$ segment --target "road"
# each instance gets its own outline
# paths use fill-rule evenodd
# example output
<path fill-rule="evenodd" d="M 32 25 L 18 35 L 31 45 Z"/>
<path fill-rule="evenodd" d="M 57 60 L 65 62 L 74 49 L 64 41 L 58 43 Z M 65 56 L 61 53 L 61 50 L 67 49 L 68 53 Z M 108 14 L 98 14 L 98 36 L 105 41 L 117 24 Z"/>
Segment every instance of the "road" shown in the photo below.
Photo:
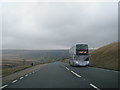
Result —
<path fill-rule="evenodd" d="M 55 62 L 50 64 L 49 64 L 46 66 L 30 73 L 26 74 L 26 75 L 16 79 L 7 84 L 4 85 L 0 88 L 93 88 L 99 90 L 103 88 L 118 88 L 118 72 L 116 71 L 104 69 L 89 67 L 71 67 L 69 64 L 61 62 Z"/>

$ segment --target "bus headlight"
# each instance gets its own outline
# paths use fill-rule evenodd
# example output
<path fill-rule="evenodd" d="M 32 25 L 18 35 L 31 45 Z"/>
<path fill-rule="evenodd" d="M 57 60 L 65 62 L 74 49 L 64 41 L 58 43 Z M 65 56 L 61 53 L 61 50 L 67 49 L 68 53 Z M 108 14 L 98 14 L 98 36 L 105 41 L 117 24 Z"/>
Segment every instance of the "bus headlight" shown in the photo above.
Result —
<path fill-rule="evenodd" d="M 89 64 L 89 61 L 87 61 L 87 64 Z"/>
<path fill-rule="evenodd" d="M 78 61 L 75 62 L 78 64 Z"/>

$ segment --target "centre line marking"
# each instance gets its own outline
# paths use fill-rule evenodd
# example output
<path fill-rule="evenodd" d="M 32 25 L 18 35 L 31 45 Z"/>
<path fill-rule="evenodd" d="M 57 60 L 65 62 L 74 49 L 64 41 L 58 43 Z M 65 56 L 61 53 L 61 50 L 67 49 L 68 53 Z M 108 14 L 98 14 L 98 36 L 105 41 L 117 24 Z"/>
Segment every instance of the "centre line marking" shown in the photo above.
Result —
<path fill-rule="evenodd" d="M 20 79 L 23 79 L 23 77 L 20 77 Z"/>
<path fill-rule="evenodd" d="M 9 85 L 5 85 L 1 87 L 1 89 L 7 87 Z"/>
<path fill-rule="evenodd" d="M 65 67 L 68 71 L 70 69 L 66 67 Z"/>
<path fill-rule="evenodd" d="M 78 77 L 82 77 L 73 71 L 71 71 L 72 73 Z"/>
<path fill-rule="evenodd" d="M 101 90 L 99 88 L 92 84 L 89 85 L 98 90 Z"/>
<path fill-rule="evenodd" d="M 14 83 L 18 81 L 19 80 L 15 80 L 11 83 Z"/>

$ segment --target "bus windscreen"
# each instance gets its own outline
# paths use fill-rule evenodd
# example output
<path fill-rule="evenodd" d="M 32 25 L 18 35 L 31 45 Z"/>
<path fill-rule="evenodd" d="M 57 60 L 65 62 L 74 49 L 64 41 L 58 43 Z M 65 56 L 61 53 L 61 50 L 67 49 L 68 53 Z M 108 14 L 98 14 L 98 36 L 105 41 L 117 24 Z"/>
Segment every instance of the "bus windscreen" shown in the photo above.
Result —
<path fill-rule="evenodd" d="M 81 45 L 76 45 L 76 55 L 88 55 L 88 45 L 84 44 L 79 44 Z"/>
<path fill-rule="evenodd" d="M 81 45 L 76 45 L 76 50 L 88 50 L 88 45 L 84 44 L 79 44 Z"/>

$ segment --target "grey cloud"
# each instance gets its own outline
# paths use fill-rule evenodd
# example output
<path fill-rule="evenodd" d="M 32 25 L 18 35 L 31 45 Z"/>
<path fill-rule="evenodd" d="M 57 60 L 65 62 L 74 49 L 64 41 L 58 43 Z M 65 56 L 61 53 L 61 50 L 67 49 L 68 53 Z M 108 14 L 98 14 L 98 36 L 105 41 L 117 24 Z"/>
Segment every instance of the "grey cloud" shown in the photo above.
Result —
<path fill-rule="evenodd" d="M 2 21 L 3 27 L 3 48 L 14 48 L 21 49 L 19 48 L 28 49 L 52 49 L 69 48 L 74 44 L 79 42 L 83 42 L 88 43 L 90 47 L 99 47 L 106 44 L 116 41 L 118 36 L 117 35 L 118 31 L 117 18 L 118 20 L 117 13 L 117 3 L 6 3 L 4 4 L 3 5 L 3 23 Z"/>
<path fill-rule="evenodd" d="M 2 49 L 2 6 L 0 2 L 0 49 Z M 0 64 L 2 64 L 2 50 L 0 50 Z M 0 65 L 0 68 L 2 68 L 2 65 Z M 0 72 L 1 74 L 1 70 Z M 2 86 L 1 84 L 0 86 Z M 0 80 L 0 82 L 1 82 L 1 81 Z"/>

